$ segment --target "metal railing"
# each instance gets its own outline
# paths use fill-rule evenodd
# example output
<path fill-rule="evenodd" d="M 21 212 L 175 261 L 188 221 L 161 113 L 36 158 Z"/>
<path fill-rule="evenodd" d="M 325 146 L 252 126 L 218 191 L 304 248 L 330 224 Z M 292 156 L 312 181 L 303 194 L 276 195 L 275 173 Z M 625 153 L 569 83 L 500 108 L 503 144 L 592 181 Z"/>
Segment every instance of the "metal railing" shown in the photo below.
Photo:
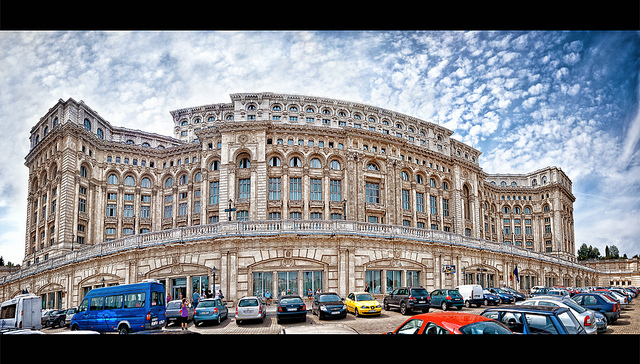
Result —
<path fill-rule="evenodd" d="M 246 236 L 265 236 L 289 234 L 304 235 L 353 235 L 389 239 L 407 239 L 422 243 L 439 243 L 514 255 L 592 272 L 599 272 L 598 270 L 552 256 L 517 247 L 513 245 L 490 241 L 437 230 L 424 229 L 395 225 L 381 224 L 343 220 L 264 220 L 260 221 L 225 221 L 212 224 L 181 227 L 172 229 L 124 237 L 119 239 L 78 249 L 30 266 L 0 278 L 0 284 L 2 284 L 68 264 L 123 251 L 144 248 L 178 242 L 184 242 L 215 238 Z"/>

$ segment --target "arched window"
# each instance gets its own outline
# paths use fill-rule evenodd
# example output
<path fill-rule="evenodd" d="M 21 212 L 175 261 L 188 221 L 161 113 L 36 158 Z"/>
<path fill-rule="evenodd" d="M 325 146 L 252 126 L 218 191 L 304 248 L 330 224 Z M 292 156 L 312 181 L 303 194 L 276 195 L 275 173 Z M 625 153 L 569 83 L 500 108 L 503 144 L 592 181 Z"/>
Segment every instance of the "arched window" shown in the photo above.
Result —
<path fill-rule="evenodd" d="M 83 177 L 86 178 L 87 176 L 87 170 L 85 166 L 81 166 L 80 170 L 80 174 L 82 178 Z"/>
<path fill-rule="evenodd" d="M 84 126 L 87 130 L 91 131 L 91 123 L 88 119 L 84 119 Z"/>
<path fill-rule="evenodd" d="M 471 219 L 471 215 L 470 210 L 471 200 L 470 191 L 467 185 L 464 185 L 463 190 L 464 198 L 463 205 L 464 203 L 463 209 L 464 207 L 464 218 L 467 219 Z"/>
<path fill-rule="evenodd" d="M 108 176 L 108 184 L 118 184 L 118 177 L 114 174 L 112 174 Z"/>
<path fill-rule="evenodd" d="M 330 162 L 330 169 L 335 170 L 341 170 L 341 165 L 339 161 L 335 160 L 334 160 Z"/>
<path fill-rule="evenodd" d="M 445 181 L 443 181 L 442 184 L 443 190 L 449 190 L 448 185 L 449 184 Z"/>
<path fill-rule="evenodd" d="M 515 207 L 514 208 L 514 213 L 519 214 L 521 213 L 521 208 L 517 206 Z"/>
<path fill-rule="evenodd" d="M 300 159 L 301 158 L 296 157 L 292 157 L 290 160 L 289 166 L 292 167 L 302 167 L 302 163 Z"/>
<path fill-rule="evenodd" d="M 104 139 L 104 133 L 102 129 L 100 128 L 98 128 L 97 131 L 97 135 L 100 139 Z"/>
<path fill-rule="evenodd" d="M 146 177 L 141 180 L 141 187 L 151 188 L 151 182 L 149 178 Z"/>
<path fill-rule="evenodd" d="M 239 163 L 239 168 L 241 169 L 250 168 L 250 160 L 247 158 L 242 158 Z"/>
<path fill-rule="evenodd" d="M 124 182 L 126 186 L 133 186 L 135 185 L 135 181 L 133 177 L 131 176 L 127 176 Z"/>
<path fill-rule="evenodd" d="M 421 184 L 423 184 L 423 177 L 419 174 L 418 173 L 415 177 L 415 179 L 416 183 Z"/>
<path fill-rule="evenodd" d="M 436 187 L 436 183 L 435 179 L 431 178 L 430 177 L 429 183 L 430 187 Z"/>
<path fill-rule="evenodd" d="M 503 213 L 507 214 L 511 212 L 510 211 L 509 207 L 505 206 L 504 208 L 503 206 Z"/>
<path fill-rule="evenodd" d="M 179 185 L 183 185 L 187 184 L 188 180 L 188 178 L 186 174 L 184 174 L 179 177 Z"/>
<path fill-rule="evenodd" d="M 201 182 L 202 178 L 202 176 L 200 172 L 196 173 L 196 174 L 194 178 L 194 182 Z"/>
<path fill-rule="evenodd" d="M 173 180 L 170 176 L 165 182 L 165 188 L 169 188 L 173 186 Z"/>
<path fill-rule="evenodd" d="M 218 161 L 214 161 L 211 163 L 210 170 L 215 171 L 219 170 L 220 168 L 220 162 Z"/>
<path fill-rule="evenodd" d="M 277 167 L 281 166 L 281 162 L 280 158 L 276 157 L 272 157 L 269 162 L 269 166 L 273 167 Z"/>
<path fill-rule="evenodd" d="M 410 180 L 409 179 L 408 175 L 406 171 L 402 171 L 401 174 L 401 176 L 402 180 L 406 181 Z"/>
<path fill-rule="evenodd" d="M 527 214 L 531 214 L 531 211 L 530 207 L 525 207 L 524 209 L 524 213 Z"/>
<path fill-rule="evenodd" d="M 379 167 L 374 163 L 368 163 L 366 169 L 372 171 L 379 171 Z M 405 173 L 406 175 L 406 172 L 402 172 Z"/>
<path fill-rule="evenodd" d="M 545 213 L 550 212 L 550 207 L 549 205 L 545 205 L 543 209 L 543 210 Z"/>
<path fill-rule="evenodd" d="M 322 168 L 322 166 L 320 160 L 317 158 L 313 158 L 310 162 L 310 168 Z"/>

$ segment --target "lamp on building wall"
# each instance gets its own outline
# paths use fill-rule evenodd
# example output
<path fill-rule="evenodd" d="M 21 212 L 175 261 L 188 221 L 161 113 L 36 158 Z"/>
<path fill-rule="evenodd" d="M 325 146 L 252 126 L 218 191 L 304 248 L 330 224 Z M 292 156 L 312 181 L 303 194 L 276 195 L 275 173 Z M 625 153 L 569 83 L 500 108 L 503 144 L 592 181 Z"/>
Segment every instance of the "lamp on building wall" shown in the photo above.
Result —
<path fill-rule="evenodd" d="M 213 266 L 212 271 L 212 289 L 213 297 L 215 298 L 216 291 L 215 290 L 216 275 L 217 269 L 215 266 Z"/>
<path fill-rule="evenodd" d="M 343 205 L 343 220 L 344 220 L 348 219 L 345 217 L 347 217 L 346 212 L 346 204 L 347 200 L 345 199 L 342 201 Z"/>
<path fill-rule="evenodd" d="M 231 213 L 232 211 L 236 211 L 236 209 L 231 207 L 232 205 L 233 200 L 231 199 L 230 198 L 228 202 L 229 204 L 227 209 L 225 209 L 225 212 L 228 212 L 228 221 L 231 221 Z"/>

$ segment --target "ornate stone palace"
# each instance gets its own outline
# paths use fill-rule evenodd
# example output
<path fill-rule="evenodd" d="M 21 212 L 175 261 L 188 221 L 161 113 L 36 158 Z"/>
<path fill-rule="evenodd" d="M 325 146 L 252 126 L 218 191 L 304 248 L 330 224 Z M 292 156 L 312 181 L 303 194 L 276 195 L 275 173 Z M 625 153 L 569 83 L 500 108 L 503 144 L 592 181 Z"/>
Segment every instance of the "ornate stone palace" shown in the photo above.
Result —
<path fill-rule="evenodd" d="M 480 168 L 480 151 L 451 138 L 453 132 L 433 123 L 379 107 L 327 98 L 273 93 L 230 94 L 231 102 L 173 110 L 174 137 L 114 126 L 81 101 L 60 100 L 31 128 L 31 149 L 24 164 L 29 168 L 25 254 L 21 270 L 0 278 L 0 293 L 5 300 L 26 289 L 43 297 L 47 307 L 71 307 L 77 305 L 88 290 L 96 287 L 158 279 L 173 297 L 212 288 L 213 280 L 229 300 L 285 290 L 305 294 L 309 288 L 335 291 L 343 296 L 368 284 L 374 294 L 383 295 L 399 285 L 421 285 L 430 290 L 472 282 L 490 286 L 508 285 L 523 291 L 534 285 L 584 286 L 596 283 L 598 271 L 575 262 L 572 182 L 561 169 L 554 166 L 519 175 L 489 175 Z M 510 277 L 516 266 L 519 280 Z"/>

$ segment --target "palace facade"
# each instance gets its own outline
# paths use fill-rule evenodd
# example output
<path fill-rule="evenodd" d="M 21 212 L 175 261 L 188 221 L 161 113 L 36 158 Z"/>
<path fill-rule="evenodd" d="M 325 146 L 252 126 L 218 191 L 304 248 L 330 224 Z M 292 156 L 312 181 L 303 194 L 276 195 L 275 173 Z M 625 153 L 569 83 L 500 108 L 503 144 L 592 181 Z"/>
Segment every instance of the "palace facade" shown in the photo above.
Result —
<path fill-rule="evenodd" d="M 583 286 L 597 282 L 597 270 L 575 262 L 572 182 L 560 168 L 551 167 L 516 175 L 492 175 L 481 170 L 479 151 L 452 138 L 453 132 L 433 123 L 379 107 L 321 97 L 268 93 L 230 94 L 231 102 L 206 105 L 172 111 L 174 137 L 114 126 L 81 101 L 60 100 L 31 128 L 31 149 L 24 161 L 29 170 L 24 268 L 0 279 L 0 293 L 5 300 L 24 290 L 42 295 L 48 307 L 74 307 L 90 289 L 105 285 L 132 283 L 147 279 L 159 279 L 173 297 L 210 289 L 214 281 L 230 301 L 251 294 L 289 290 L 302 294 L 319 288 L 345 294 L 368 285 L 379 296 L 400 285 L 421 285 L 430 290 L 472 282 L 490 286 L 509 285 L 523 291 L 534 285 Z M 510 278 L 517 266 L 518 279 Z"/>

